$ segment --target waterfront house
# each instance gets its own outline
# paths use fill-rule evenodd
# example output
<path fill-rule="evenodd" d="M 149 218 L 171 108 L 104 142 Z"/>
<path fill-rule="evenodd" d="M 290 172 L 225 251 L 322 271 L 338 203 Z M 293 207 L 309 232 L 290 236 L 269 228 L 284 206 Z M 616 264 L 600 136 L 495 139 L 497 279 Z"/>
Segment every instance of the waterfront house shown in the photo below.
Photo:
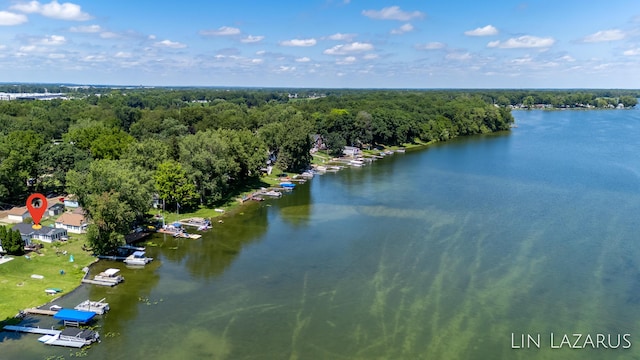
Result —
<path fill-rule="evenodd" d="M 350 156 L 355 157 L 353 156 L 361 155 L 361 151 L 359 148 L 351 146 L 345 146 L 343 150 L 343 154 L 346 156 Z"/>
<path fill-rule="evenodd" d="M 33 229 L 31 224 L 21 223 L 13 226 L 12 229 L 20 232 L 22 238 L 26 245 L 30 244 L 32 239 L 38 240 L 44 242 L 51 243 L 55 241 L 66 240 L 68 235 L 66 229 L 60 229 L 49 227 L 43 227 L 39 229 Z"/>
<path fill-rule="evenodd" d="M 83 214 L 72 213 L 68 212 L 70 213 L 65 213 L 56 219 L 55 224 L 55 228 L 64 229 L 71 233 L 75 233 L 78 234 L 86 232 L 88 224 L 86 219 Z"/>
<path fill-rule="evenodd" d="M 8 213 L 8 220 L 11 222 L 17 223 L 22 222 L 26 219 L 30 217 L 30 215 L 27 208 L 25 207 L 15 207 L 11 209 L 10 209 Z"/>

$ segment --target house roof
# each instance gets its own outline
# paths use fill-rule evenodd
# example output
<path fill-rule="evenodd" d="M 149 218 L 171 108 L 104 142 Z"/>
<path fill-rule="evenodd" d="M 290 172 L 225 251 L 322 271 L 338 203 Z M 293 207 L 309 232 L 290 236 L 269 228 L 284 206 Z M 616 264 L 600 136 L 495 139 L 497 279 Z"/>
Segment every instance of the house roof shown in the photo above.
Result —
<path fill-rule="evenodd" d="M 12 227 L 13 230 L 18 230 L 22 235 L 26 236 L 30 236 L 34 234 L 39 235 L 51 236 L 58 233 L 62 233 L 66 234 L 66 230 L 62 229 L 47 227 L 44 226 L 40 229 L 33 229 L 31 224 L 19 223 Z"/>
<path fill-rule="evenodd" d="M 49 202 L 48 210 L 52 209 L 59 208 L 64 208 L 64 204 L 62 203 L 53 203 L 53 204 Z"/>
<path fill-rule="evenodd" d="M 20 216 L 24 215 L 28 211 L 26 207 L 15 207 L 11 209 L 10 209 L 8 213 L 8 215 L 16 215 Z"/>
<path fill-rule="evenodd" d="M 86 223 L 85 218 L 84 216 L 80 214 L 70 213 L 64 213 L 54 222 L 59 223 L 66 225 L 77 226 L 79 227 Z"/>

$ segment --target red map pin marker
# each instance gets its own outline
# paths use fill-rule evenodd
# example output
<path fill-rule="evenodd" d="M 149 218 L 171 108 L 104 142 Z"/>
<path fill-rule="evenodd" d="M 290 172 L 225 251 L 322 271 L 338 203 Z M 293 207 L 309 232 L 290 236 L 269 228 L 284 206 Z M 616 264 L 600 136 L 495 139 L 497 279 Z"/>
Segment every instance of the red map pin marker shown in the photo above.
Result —
<path fill-rule="evenodd" d="M 26 205 L 29 212 L 34 222 L 33 229 L 38 229 L 42 228 L 40 221 L 43 215 L 47 208 L 47 201 L 45 196 L 39 193 L 34 193 L 28 197 Z"/>

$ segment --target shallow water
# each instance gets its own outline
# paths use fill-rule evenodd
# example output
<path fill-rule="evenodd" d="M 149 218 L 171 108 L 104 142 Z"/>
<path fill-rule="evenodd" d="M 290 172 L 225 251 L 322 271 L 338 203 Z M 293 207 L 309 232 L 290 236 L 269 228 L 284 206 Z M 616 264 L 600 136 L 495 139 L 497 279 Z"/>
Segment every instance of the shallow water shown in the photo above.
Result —
<path fill-rule="evenodd" d="M 58 303 L 70 307 L 87 298 L 97 300 L 106 297 L 113 310 L 97 322 L 103 341 L 83 353 L 39 344 L 35 335 L 0 334 L 0 359 L 44 359 L 50 356 L 72 357 L 83 355 L 91 359 L 485 359 L 626 359 L 639 357 L 640 247 L 637 242 L 640 207 L 640 110 L 617 111 L 515 111 L 518 126 L 511 133 L 457 140 L 423 150 L 393 155 L 369 166 L 318 176 L 281 199 L 252 204 L 241 214 L 218 223 L 199 240 L 178 239 L 157 235 L 146 252 L 157 259 L 144 269 L 127 269 L 120 263 L 101 262 L 93 271 L 115 266 L 123 269 L 126 282 L 113 288 L 83 287 Z M 596 334 L 630 334 L 631 349 L 590 349 L 557 348 L 564 333 L 591 334 L 595 342 Z M 540 347 L 522 349 L 521 334 L 540 335 Z M 51 319 L 36 318 L 44 325 L 51 324 Z"/>

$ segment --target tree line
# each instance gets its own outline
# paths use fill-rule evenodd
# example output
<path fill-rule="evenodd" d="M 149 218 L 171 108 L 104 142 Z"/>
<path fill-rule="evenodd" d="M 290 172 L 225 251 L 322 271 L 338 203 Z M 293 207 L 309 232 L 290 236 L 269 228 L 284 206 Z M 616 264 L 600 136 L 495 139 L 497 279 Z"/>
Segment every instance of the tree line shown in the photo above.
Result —
<path fill-rule="evenodd" d="M 291 98 L 291 91 L 242 89 L 133 89 L 82 89 L 69 94 L 70 100 L 34 101 L 0 101 L 0 203 L 20 205 L 31 192 L 74 194 L 93 222 L 88 231 L 91 244 L 98 253 L 107 252 L 119 244 L 135 224 L 143 222 L 155 194 L 170 208 L 192 209 L 202 205 L 213 206 L 230 198 L 259 178 L 269 158 L 282 170 L 299 171 L 309 167 L 314 136 L 320 136 L 332 151 L 340 153 L 344 145 L 371 147 L 379 144 L 399 145 L 416 141 L 444 141 L 460 136 L 508 130 L 513 119 L 509 109 L 486 100 L 486 94 L 463 91 L 433 91 L 333 90 L 320 94 L 321 90 L 307 90 L 314 96 Z"/>

